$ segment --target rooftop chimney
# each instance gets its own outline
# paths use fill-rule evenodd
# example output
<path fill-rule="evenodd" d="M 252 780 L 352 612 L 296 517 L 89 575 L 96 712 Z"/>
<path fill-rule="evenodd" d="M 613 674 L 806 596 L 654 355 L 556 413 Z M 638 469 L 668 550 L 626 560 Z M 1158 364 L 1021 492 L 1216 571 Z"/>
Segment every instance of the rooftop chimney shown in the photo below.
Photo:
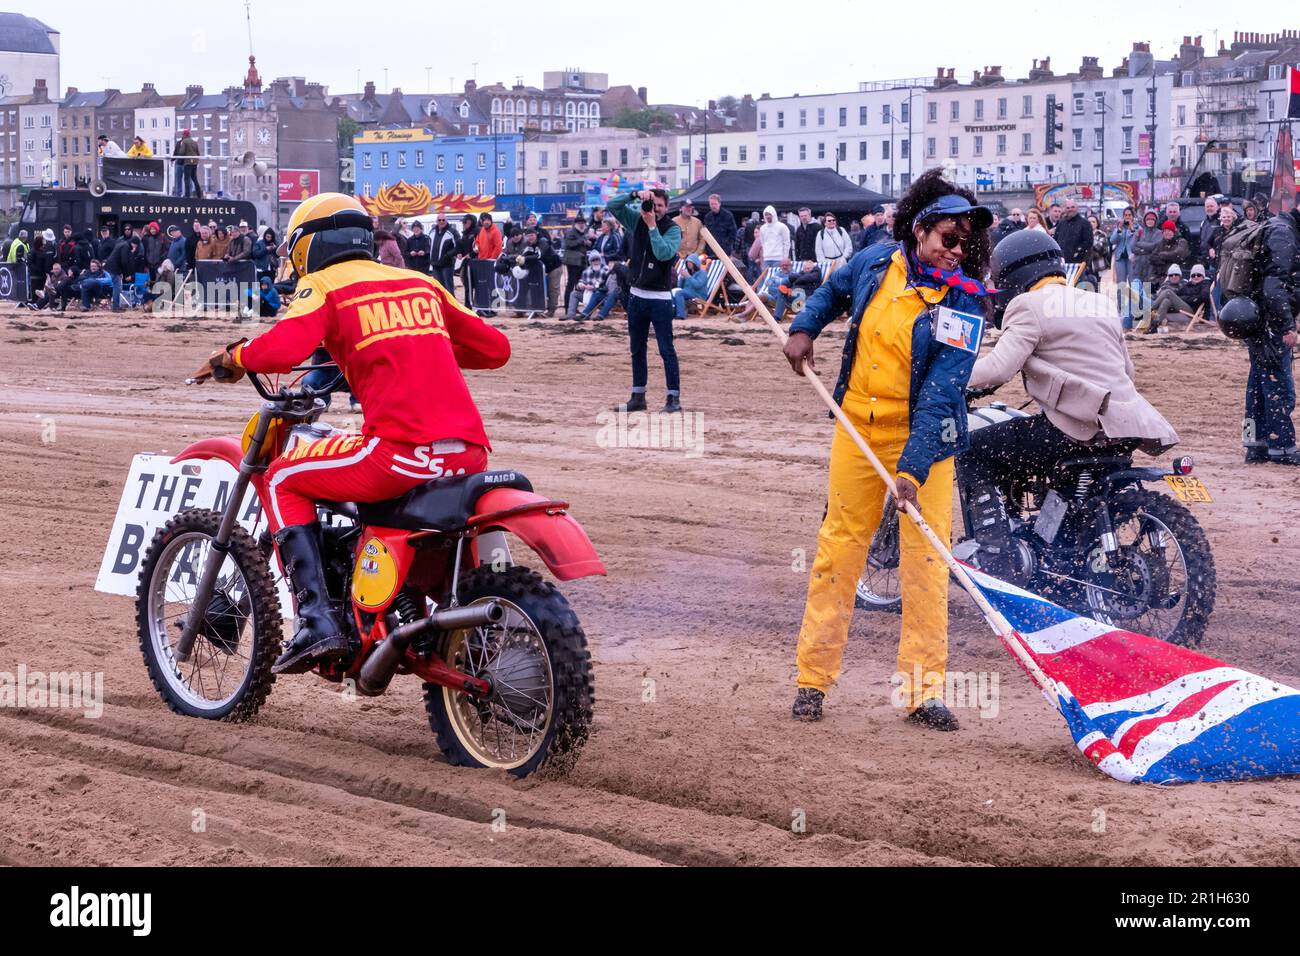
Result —
<path fill-rule="evenodd" d="M 475 93 L 477 89 L 477 85 L 475 80 L 471 79 L 465 82 L 464 87 L 464 91 L 466 95 L 471 95 Z"/>
<path fill-rule="evenodd" d="M 1149 69 L 1153 69 L 1154 59 L 1150 51 L 1150 43 L 1145 42 L 1134 42 L 1132 52 L 1129 58 L 1128 76 L 1137 77 L 1145 74 Z"/>
<path fill-rule="evenodd" d="M 642 86 L 637 88 L 637 94 L 642 102 L 649 105 L 647 87 Z"/>
<path fill-rule="evenodd" d="M 1003 81 L 1000 66 L 986 66 L 982 72 L 976 71 L 972 82 L 974 85 L 987 86 L 993 85 Z"/>
<path fill-rule="evenodd" d="M 374 81 L 367 81 L 364 86 L 363 99 L 369 101 L 374 100 L 376 95 L 376 89 Z"/>
<path fill-rule="evenodd" d="M 185 92 L 187 98 L 198 97 L 204 95 L 204 87 L 200 85 L 188 85 Z"/>
<path fill-rule="evenodd" d="M 1194 43 L 1192 37 L 1185 35 L 1179 48 L 1178 58 L 1180 66 L 1187 66 L 1204 57 L 1204 51 L 1200 43 L 1201 37 L 1196 37 Z"/>
<path fill-rule="evenodd" d="M 65 98 L 70 98 L 78 94 L 80 90 L 76 87 L 68 86 Z"/>
<path fill-rule="evenodd" d="M 1033 66 L 1029 72 L 1028 79 L 1033 80 L 1052 78 L 1054 75 L 1051 69 L 1051 61 L 1050 57 L 1046 57 L 1040 60 L 1036 59 L 1033 62 Z"/>
<path fill-rule="evenodd" d="M 1094 56 L 1084 56 L 1079 71 L 1079 78 L 1082 80 L 1095 80 L 1104 77 L 1104 71 L 1099 64 L 1099 58 Z"/>
<path fill-rule="evenodd" d="M 934 89 L 940 89 L 955 85 L 957 82 L 954 76 L 954 68 L 938 67 L 936 73 L 936 77 L 933 84 Z"/>

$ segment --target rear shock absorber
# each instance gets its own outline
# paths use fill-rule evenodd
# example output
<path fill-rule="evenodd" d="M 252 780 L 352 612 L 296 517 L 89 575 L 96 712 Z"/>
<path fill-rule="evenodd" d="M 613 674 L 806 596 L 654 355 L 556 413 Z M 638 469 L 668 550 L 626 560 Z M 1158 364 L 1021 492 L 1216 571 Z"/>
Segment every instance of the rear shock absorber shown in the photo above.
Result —
<path fill-rule="evenodd" d="M 1082 505 L 1087 499 L 1095 482 L 1095 475 L 1090 471 L 1083 471 L 1079 475 L 1074 493 L 1075 503 Z"/>
<path fill-rule="evenodd" d="M 407 588 L 403 588 L 394 599 L 389 612 L 395 616 L 400 624 L 409 624 L 419 619 L 422 615 L 422 610 L 419 602 L 415 595 Z"/>

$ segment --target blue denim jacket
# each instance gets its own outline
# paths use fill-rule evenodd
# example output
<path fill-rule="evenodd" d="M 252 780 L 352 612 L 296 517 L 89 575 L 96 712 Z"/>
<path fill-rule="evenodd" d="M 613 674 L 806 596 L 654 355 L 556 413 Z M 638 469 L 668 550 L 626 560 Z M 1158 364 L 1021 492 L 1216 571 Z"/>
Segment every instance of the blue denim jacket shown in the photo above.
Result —
<path fill-rule="evenodd" d="M 1134 245 L 1137 238 L 1137 227 L 1125 228 L 1121 226 L 1112 231 L 1111 238 L 1112 249 L 1117 260 L 1133 260 L 1136 256 Z"/>
<path fill-rule="evenodd" d="M 935 338 L 927 312 L 922 310 L 913 328 L 909 398 L 910 434 L 896 469 L 925 483 L 932 465 L 967 450 L 969 441 L 964 393 L 977 355 L 945 344 Z M 865 248 L 813 293 L 792 325 L 791 333 L 802 332 L 815 339 L 832 320 L 848 309 L 850 318 L 839 376 L 833 393 L 836 402 L 841 404 L 848 389 L 862 316 L 875 295 L 898 244 L 890 241 Z M 959 311 L 983 315 L 983 306 L 980 297 L 951 288 L 941 304 Z"/>

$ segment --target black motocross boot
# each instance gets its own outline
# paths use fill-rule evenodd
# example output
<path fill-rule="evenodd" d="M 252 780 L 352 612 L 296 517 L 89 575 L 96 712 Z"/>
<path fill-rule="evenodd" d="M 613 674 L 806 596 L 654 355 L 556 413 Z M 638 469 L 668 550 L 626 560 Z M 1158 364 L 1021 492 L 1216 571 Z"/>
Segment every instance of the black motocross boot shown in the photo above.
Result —
<path fill-rule="evenodd" d="M 287 526 L 274 536 L 280 558 L 293 589 L 297 604 L 296 628 L 292 641 L 286 643 L 283 652 L 271 668 L 273 673 L 305 673 L 323 659 L 345 656 L 349 650 L 349 640 L 340 630 L 329 601 L 318 542 L 319 524 Z"/>
<path fill-rule="evenodd" d="M 994 485 L 976 485 L 969 490 L 968 503 L 975 539 L 979 546 L 977 557 L 979 569 L 998 579 L 1013 580 L 1018 570 L 1010 529 L 1010 521 L 1000 492 Z"/>

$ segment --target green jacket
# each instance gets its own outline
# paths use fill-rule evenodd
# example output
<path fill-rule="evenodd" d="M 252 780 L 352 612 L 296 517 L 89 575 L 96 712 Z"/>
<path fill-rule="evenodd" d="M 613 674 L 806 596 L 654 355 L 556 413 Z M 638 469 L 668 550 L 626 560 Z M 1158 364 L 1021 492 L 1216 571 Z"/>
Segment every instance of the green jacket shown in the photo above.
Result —
<path fill-rule="evenodd" d="M 14 263 L 25 260 L 28 252 L 28 246 L 19 238 L 15 238 L 11 244 L 6 261 L 9 263 Z"/>
<path fill-rule="evenodd" d="M 183 138 L 177 143 L 174 153 L 174 157 L 199 157 L 201 154 L 201 149 L 197 141 L 193 137 Z M 186 159 L 184 165 L 197 165 L 197 159 Z"/>
<path fill-rule="evenodd" d="M 629 193 L 616 197 L 607 204 L 607 212 L 614 215 L 627 231 L 630 239 L 641 221 L 640 200 L 637 194 Z M 669 261 L 677 256 L 681 241 L 681 231 L 679 226 L 674 223 L 666 232 L 661 233 L 657 230 L 649 230 L 652 255 L 661 261 Z"/>

